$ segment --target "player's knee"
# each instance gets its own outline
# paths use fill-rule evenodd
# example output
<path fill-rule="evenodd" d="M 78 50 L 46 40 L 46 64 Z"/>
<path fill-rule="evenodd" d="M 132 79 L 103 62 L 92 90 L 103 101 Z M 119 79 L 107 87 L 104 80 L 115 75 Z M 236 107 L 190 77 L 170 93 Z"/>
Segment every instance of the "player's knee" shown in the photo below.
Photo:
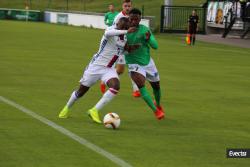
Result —
<path fill-rule="evenodd" d="M 139 89 L 143 88 L 144 86 L 145 88 L 145 82 L 143 80 L 137 79 L 135 79 L 133 80 Z"/>
<path fill-rule="evenodd" d="M 139 89 L 144 87 L 145 85 L 145 77 L 142 75 L 136 72 L 131 72 L 131 77 L 132 79 L 135 83 Z"/>
<path fill-rule="evenodd" d="M 120 90 L 120 84 L 116 84 L 113 86 L 113 90 L 114 89 L 118 91 Z"/>
<path fill-rule="evenodd" d="M 114 94 L 117 95 L 119 93 L 119 89 L 111 88 L 109 88 L 109 91 Z"/>
<path fill-rule="evenodd" d="M 111 93 L 118 94 L 119 93 L 120 85 L 118 84 L 114 84 L 109 87 L 109 91 L 113 92 Z"/>
<path fill-rule="evenodd" d="M 108 87 L 113 89 L 119 91 L 120 87 L 120 83 L 118 78 L 114 78 L 110 79 L 107 83 L 107 85 Z"/>
<path fill-rule="evenodd" d="M 109 84 L 109 88 L 110 88 L 117 91 L 117 93 L 120 89 L 120 85 L 119 82 L 117 82 L 113 83 L 115 82 Z"/>

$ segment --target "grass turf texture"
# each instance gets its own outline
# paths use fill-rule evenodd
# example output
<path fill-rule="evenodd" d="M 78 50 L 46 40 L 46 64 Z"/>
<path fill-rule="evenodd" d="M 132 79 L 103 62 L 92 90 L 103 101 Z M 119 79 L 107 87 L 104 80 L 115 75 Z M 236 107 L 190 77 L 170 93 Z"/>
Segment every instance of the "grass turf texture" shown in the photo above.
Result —
<path fill-rule="evenodd" d="M 250 50 L 228 46 L 198 42 L 195 47 L 184 46 L 184 38 L 160 34 L 156 36 L 159 42 L 159 50 L 152 53 L 160 73 L 163 96 L 162 102 L 166 111 L 166 119 L 162 121 L 157 121 L 149 109 L 142 100 L 131 97 L 131 87 L 130 80 L 126 72 L 121 78 L 121 90 L 117 98 L 104 108 L 101 113 L 102 117 L 109 112 L 115 112 L 119 114 L 122 121 L 120 129 L 115 131 L 106 129 L 101 125 L 94 124 L 86 115 L 86 111 L 95 104 L 101 95 L 97 85 L 90 90 L 87 95 L 83 98 L 73 107 L 71 118 L 63 120 L 57 118 L 59 112 L 65 104 L 73 90 L 77 87 L 84 68 L 97 50 L 103 31 L 99 30 L 45 24 L 41 23 L 31 23 L 7 21 L 0 21 L 0 34 L 1 38 L 0 49 L 0 95 L 10 99 L 47 118 L 123 159 L 132 165 L 138 167 L 181 167 L 220 167 L 225 166 L 229 167 L 246 166 L 250 165 L 250 159 L 226 159 L 226 148 L 250 148 L 250 115 L 249 111 L 250 91 L 249 87 L 250 83 Z M 50 166 L 56 167 L 79 166 L 89 166 L 104 167 L 116 166 L 110 161 L 61 134 L 49 127 L 13 108 L 0 102 L 0 166 L 7 167 L 31 167 L 35 166 L 39 167 Z"/>

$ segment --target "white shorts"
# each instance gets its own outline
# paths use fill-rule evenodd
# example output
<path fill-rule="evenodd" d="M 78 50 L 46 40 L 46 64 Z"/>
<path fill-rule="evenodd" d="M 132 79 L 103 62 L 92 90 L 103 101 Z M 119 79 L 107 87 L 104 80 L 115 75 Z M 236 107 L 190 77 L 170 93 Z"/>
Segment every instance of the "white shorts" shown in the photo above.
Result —
<path fill-rule="evenodd" d="M 79 82 L 83 85 L 89 87 L 93 86 L 98 80 L 101 80 L 106 84 L 110 79 L 115 78 L 119 79 L 118 75 L 115 69 L 99 65 L 90 64 L 85 70 L 83 75 Z"/>
<path fill-rule="evenodd" d="M 117 64 L 125 65 L 126 63 L 125 59 L 125 55 L 120 55 L 116 63 Z"/>
<path fill-rule="evenodd" d="M 151 57 L 149 64 L 145 66 L 143 66 L 136 64 L 128 64 L 128 69 L 129 73 L 134 72 L 140 73 L 142 75 L 150 82 L 156 82 L 160 81 L 160 79 L 158 71 L 152 58 Z"/>

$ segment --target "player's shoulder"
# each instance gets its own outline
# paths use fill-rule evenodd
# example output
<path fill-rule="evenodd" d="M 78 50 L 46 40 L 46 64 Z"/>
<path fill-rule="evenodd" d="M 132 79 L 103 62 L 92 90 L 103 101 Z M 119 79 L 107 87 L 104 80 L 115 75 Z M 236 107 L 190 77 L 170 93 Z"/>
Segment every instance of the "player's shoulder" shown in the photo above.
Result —
<path fill-rule="evenodd" d="M 149 31 L 150 30 L 149 27 L 146 26 L 142 24 L 139 24 L 139 30 L 142 31 Z"/>
<path fill-rule="evenodd" d="M 118 12 L 116 16 L 116 18 L 122 17 L 123 16 L 122 12 Z"/>
<path fill-rule="evenodd" d="M 106 31 L 109 31 L 114 29 L 117 28 L 113 25 L 108 27 L 104 30 Z"/>
<path fill-rule="evenodd" d="M 105 15 L 110 15 L 111 13 L 112 12 L 109 12 L 105 13 Z"/>
<path fill-rule="evenodd" d="M 114 18 L 119 19 L 123 17 L 128 17 L 128 15 L 125 15 L 124 12 L 119 12 L 116 16 L 116 17 Z"/>
<path fill-rule="evenodd" d="M 115 16 L 113 24 L 118 22 L 118 21 L 121 17 L 121 13 L 119 13 Z"/>

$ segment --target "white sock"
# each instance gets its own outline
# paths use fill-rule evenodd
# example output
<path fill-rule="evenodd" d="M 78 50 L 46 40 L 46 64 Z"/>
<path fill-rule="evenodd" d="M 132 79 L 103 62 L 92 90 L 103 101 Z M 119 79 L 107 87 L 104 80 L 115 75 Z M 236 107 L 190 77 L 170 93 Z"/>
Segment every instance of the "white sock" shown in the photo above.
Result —
<path fill-rule="evenodd" d="M 132 83 L 133 92 L 138 91 L 139 91 L 139 90 L 135 82 L 131 79 Z"/>
<path fill-rule="evenodd" d="M 110 88 L 109 88 L 102 97 L 99 101 L 95 106 L 95 107 L 97 110 L 101 110 L 104 106 L 105 105 L 108 103 L 117 95 L 118 91 L 114 89 Z"/>
<path fill-rule="evenodd" d="M 73 105 L 76 100 L 77 102 L 78 97 L 76 95 L 76 91 L 74 91 L 71 95 L 71 96 L 66 105 L 68 108 L 72 107 L 72 105 Z"/>

